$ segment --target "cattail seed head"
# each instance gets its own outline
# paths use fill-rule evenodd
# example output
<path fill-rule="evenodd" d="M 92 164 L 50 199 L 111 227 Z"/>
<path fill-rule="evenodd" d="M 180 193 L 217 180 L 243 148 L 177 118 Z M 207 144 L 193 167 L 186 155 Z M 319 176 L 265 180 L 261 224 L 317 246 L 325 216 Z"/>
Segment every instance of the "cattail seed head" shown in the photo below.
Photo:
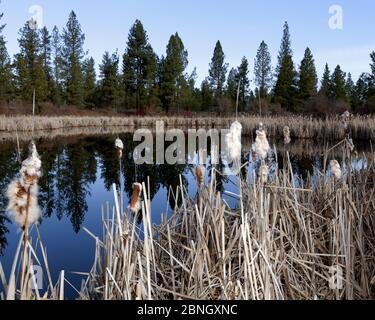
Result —
<path fill-rule="evenodd" d="M 123 143 L 121 139 L 117 138 L 115 141 L 115 147 L 117 151 L 119 158 L 123 157 L 122 156 L 123 151 L 124 147 Z"/>
<path fill-rule="evenodd" d="M 128 207 L 130 211 L 134 214 L 138 213 L 138 212 L 141 208 L 141 201 L 142 185 L 139 183 L 134 183 L 133 186 L 133 192 L 131 197 L 131 201 Z"/>
<path fill-rule="evenodd" d="M 267 182 L 268 181 L 268 177 L 269 171 L 268 166 L 264 163 L 266 162 L 262 161 L 262 165 L 260 166 L 259 173 L 259 178 L 261 183 L 263 184 Z"/>
<path fill-rule="evenodd" d="M 270 149 L 270 148 L 266 135 L 265 131 L 262 129 L 260 129 L 256 131 L 256 137 L 255 142 L 252 146 L 253 156 L 253 158 L 256 157 L 262 160 L 266 159 L 267 156 Z"/>
<path fill-rule="evenodd" d="M 341 116 L 341 121 L 342 125 L 345 130 L 347 129 L 349 124 L 351 115 L 349 111 L 345 111 Z"/>
<path fill-rule="evenodd" d="M 353 141 L 351 138 L 347 140 L 347 144 L 350 151 L 353 152 L 355 150 L 355 146 Z"/>
<path fill-rule="evenodd" d="M 203 186 L 205 170 L 204 167 L 200 166 L 197 166 L 195 172 L 197 180 L 198 187 L 201 188 Z"/>
<path fill-rule="evenodd" d="M 338 180 L 342 178 L 342 173 L 340 165 L 337 160 L 331 160 L 330 163 L 330 169 L 332 173 L 332 174 L 336 180 Z"/>
<path fill-rule="evenodd" d="M 229 131 L 226 136 L 226 142 L 230 157 L 232 160 L 236 160 L 240 159 L 241 155 L 241 150 L 242 146 L 241 142 L 242 126 L 238 121 L 236 121 L 231 124 L 230 131 Z"/>
<path fill-rule="evenodd" d="M 7 209 L 14 221 L 19 227 L 23 228 L 27 225 L 37 223 L 40 218 L 41 214 L 40 208 L 38 204 L 38 195 L 39 191 L 38 186 L 38 180 L 41 175 L 41 161 L 34 142 L 30 143 L 30 153 L 28 158 L 22 162 L 22 166 L 20 170 L 20 177 L 12 181 L 9 185 L 6 193 L 8 200 L 8 205 Z"/>
<path fill-rule="evenodd" d="M 287 126 L 286 125 L 283 129 L 284 143 L 285 144 L 289 144 L 291 142 L 290 133 L 290 128 Z"/>

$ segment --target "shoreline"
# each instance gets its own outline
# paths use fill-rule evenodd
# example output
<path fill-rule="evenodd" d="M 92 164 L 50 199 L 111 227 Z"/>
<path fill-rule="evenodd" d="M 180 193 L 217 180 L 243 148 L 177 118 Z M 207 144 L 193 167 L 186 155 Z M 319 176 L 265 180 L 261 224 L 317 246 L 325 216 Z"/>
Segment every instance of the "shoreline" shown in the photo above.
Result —
<path fill-rule="evenodd" d="M 107 133 L 121 133 L 127 130 L 130 132 L 136 129 L 144 128 L 155 129 L 155 125 L 156 121 L 163 121 L 165 125 L 165 130 L 173 128 L 209 129 L 210 128 L 228 128 L 235 118 L 225 117 L 168 117 L 164 116 L 156 117 L 107 117 L 85 116 L 81 117 L 71 116 L 56 116 L 52 117 L 46 116 L 7 116 L 0 116 L 0 137 L 14 135 L 16 132 L 29 134 L 34 128 L 34 133 L 40 132 L 49 133 L 58 130 L 69 135 L 73 129 L 80 129 L 75 131 Z M 263 123 L 267 131 L 267 136 L 275 138 L 283 136 L 283 128 L 287 125 L 290 129 L 292 139 L 312 139 L 320 141 L 338 141 L 343 139 L 349 132 L 353 140 L 358 140 L 375 141 L 375 118 L 371 117 L 352 116 L 346 130 L 339 116 L 323 119 L 299 116 L 270 116 L 266 117 L 254 116 L 242 116 L 237 119 L 243 126 L 243 136 L 252 136 L 259 126 L 259 123 Z"/>

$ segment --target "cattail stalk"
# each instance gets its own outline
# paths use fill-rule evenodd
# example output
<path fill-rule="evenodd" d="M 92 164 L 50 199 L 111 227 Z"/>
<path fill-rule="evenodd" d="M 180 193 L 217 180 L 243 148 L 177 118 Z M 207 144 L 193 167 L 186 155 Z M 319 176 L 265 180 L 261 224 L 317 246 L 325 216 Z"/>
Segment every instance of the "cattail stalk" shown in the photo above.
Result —
<path fill-rule="evenodd" d="M 123 214 L 123 184 L 122 165 L 122 160 L 123 150 L 124 146 L 122 140 L 118 137 L 115 141 L 115 147 L 117 151 L 119 162 L 119 173 L 120 191 L 120 213 Z"/>

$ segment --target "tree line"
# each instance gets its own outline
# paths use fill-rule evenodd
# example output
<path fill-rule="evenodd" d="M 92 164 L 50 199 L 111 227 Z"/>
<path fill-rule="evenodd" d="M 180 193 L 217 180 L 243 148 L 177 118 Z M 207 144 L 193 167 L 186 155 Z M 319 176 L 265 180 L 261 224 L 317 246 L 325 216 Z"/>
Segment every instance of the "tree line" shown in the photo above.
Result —
<path fill-rule="evenodd" d="M 31 103 L 34 89 L 38 103 L 52 106 L 73 106 L 84 109 L 105 109 L 121 112 L 197 112 L 233 113 L 238 96 L 238 111 L 259 113 L 304 112 L 319 114 L 335 113 L 350 109 L 354 112 L 367 113 L 375 111 L 375 51 L 370 54 L 371 72 L 362 74 L 355 84 L 350 73 L 346 74 L 338 64 L 331 73 L 327 63 L 320 84 L 318 78 L 313 55 L 310 49 L 306 48 L 303 59 L 297 67 L 294 62 L 288 23 L 284 24 L 283 34 L 276 67 L 272 66 L 271 55 L 267 45 L 263 40 L 258 49 L 254 62 L 254 90 L 250 89 L 250 76 L 249 61 L 244 56 L 238 67 L 229 69 L 221 42 L 217 41 L 209 67 L 208 77 L 198 86 L 196 68 L 190 74 L 185 71 L 188 65 L 188 52 L 177 32 L 171 36 L 167 45 L 165 55 L 158 56 L 154 51 L 141 21 L 136 20 L 129 32 L 125 49 L 121 61 L 119 52 L 105 52 L 97 72 L 94 59 L 84 50 L 85 35 L 74 11 L 72 11 L 65 27 L 60 31 L 56 25 L 51 32 L 45 27 L 39 29 L 35 21 L 31 20 L 26 22 L 19 32 L 19 52 L 11 58 L 8 53 L 3 32 L 5 25 L 0 23 L 0 102 L 4 104 Z"/>

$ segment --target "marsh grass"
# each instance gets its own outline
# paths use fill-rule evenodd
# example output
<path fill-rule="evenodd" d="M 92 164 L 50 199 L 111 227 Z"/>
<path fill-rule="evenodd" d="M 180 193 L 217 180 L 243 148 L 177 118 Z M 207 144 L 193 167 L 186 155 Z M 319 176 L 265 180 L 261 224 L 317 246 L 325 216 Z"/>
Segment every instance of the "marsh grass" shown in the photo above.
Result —
<path fill-rule="evenodd" d="M 64 271 L 61 271 L 57 284 L 53 285 L 50 269 L 48 263 L 47 250 L 42 241 L 37 227 L 33 227 L 37 230 L 37 236 L 35 242 L 28 234 L 27 238 L 22 232 L 13 260 L 11 270 L 7 279 L 4 271 L 0 262 L 0 280 L 4 291 L 0 293 L 0 300 L 64 300 L 65 276 Z M 37 276 L 34 276 L 38 267 L 39 269 L 38 273 L 43 279 L 43 287 L 39 290 L 35 290 L 39 285 Z"/>
<path fill-rule="evenodd" d="M 101 239 L 91 234 L 96 242 L 95 262 L 80 294 L 81 299 L 239 299 L 369 299 L 373 297 L 373 287 L 371 282 L 375 274 L 375 162 L 373 157 L 367 157 L 367 169 L 356 171 L 351 169 L 351 156 L 343 142 L 340 146 L 343 153 L 343 161 L 347 169 L 343 179 L 335 180 L 326 173 L 330 155 L 326 153 L 324 169 L 315 176 L 304 180 L 295 178 L 287 150 L 283 168 L 277 168 L 275 176 L 265 184 L 249 178 L 254 172 L 232 179 L 238 186 L 238 205 L 231 209 L 215 188 L 217 172 L 213 168 L 210 183 L 199 192 L 199 200 L 190 197 L 182 184 L 168 195 L 175 198 L 176 206 L 171 214 L 162 214 L 162 222 L 158 225 L 152 224 L 152 213 L 146 185 L 143 183 L 142 225 L 137 225 L 133 216 L 126 214 L 120 216 L 118 204 L 111 210 L 108 206 L 102 210 L 103 234 Z M 343 271 L 341 277 L 335 270 Z"/>
<path fill-rule="evenodd" d="M 262 117 L 249 115 L 239 117 L 243 130 L 243 135 L 253 135 L 260 122 L 267 124 L 267 136 L 272 137 L 283 137 L 283 128 L 287 125 L 290 129 L 290 134 L 291 138 L 311 139 L 330 141 L 337 141 L 343 139 L 348 131 L 350 132 L 351 138 L 357 140 L 375 141 L 375 117 L 352 116 L 347 126 L 343 126 L 340 117 L 329 117 L 323 119 L 301 116 L 274 116 Z M 190 128 L 228 128 L 235 119 L 228 117 L 198 117 L 194 118 L 158 116 L 156 117 L 113 117 L 104 116 L 100 117 L 86 116 L 63 116 L 55 117 L 37 116 L 35 119 L 35 135 L 38 131 L 55 130 L 65 130 L 81 128 L 94 128 L 107 131 L 110 130 L 114 131 L 118 128 L 129 129 L 148 127 L 153 128 L 157 120 L 164 121 L 166 128 L 177 128 L 181 127 Z M 29 116 L 0 116 L 0 132 L 15 133 L 16 129 L 20 132 L 31 132 L 33 128 L 33 122 Z"/>

